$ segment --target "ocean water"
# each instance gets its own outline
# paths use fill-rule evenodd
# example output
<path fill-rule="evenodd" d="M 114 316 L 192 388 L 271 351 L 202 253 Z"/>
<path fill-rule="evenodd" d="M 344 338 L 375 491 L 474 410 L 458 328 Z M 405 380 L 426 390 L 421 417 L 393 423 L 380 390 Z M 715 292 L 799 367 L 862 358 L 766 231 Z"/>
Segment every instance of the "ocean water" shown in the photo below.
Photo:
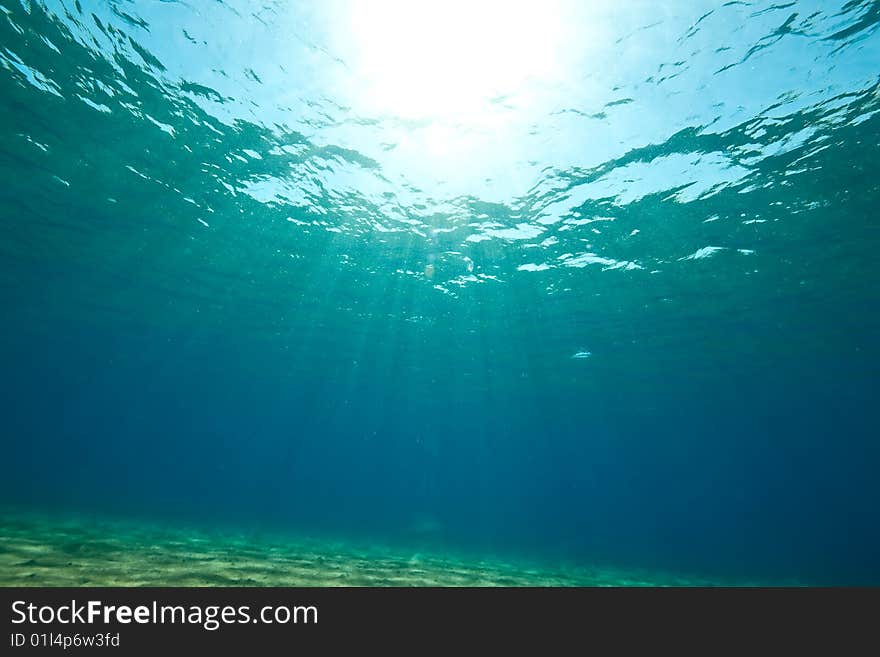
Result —
<path fill-rule="evenodd" d="M 595 2 L 477 2 L 0 0 L 0 507 L 0 582 L 11 583 L 551 584 L 668 582 L 880 584 L 880 435 L 878 431 L 880 336 L 880 5 L 870 0 Z"/>

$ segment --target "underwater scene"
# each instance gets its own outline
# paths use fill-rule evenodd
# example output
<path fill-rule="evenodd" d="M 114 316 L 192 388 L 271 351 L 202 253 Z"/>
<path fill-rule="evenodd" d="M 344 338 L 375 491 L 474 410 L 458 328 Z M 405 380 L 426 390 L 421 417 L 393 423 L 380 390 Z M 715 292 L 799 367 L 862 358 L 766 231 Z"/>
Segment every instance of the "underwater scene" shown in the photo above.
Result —
<path fill-rule="evenodd" d="M 871 0 L 724 1 L 425 0 L 0 0 L 0 585 L 330 586 L 880 585 L 880 4 Z"/>

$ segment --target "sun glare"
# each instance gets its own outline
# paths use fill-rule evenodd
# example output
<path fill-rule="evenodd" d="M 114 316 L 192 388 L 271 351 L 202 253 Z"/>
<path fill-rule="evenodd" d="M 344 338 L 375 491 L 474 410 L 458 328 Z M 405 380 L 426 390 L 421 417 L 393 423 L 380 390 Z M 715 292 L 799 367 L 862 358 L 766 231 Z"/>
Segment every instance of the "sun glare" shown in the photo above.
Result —
<path fill-rule="evenodd" d="M 543 78 L 552 72 L 563 25 L 560 11 L 553 1 L 479 0 L 354 0 L 349 15 L 354 61 L 349 61 L 363 88 L 364 102 L 371 110 L 408 119 L 449 119 L 471 123 L 485 113 L 491 102 L 516 93 L 530 80 Z"/>

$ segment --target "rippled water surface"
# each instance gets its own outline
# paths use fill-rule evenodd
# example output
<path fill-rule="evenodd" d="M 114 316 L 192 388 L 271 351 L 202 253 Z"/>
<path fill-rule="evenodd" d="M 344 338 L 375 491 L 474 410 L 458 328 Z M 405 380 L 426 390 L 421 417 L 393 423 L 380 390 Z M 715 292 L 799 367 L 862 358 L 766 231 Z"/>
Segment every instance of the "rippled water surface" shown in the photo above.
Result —
<path fill-rule="evenodd" d="M 874 1 L 716 2 L 478 2 L 0 0 L 0 358 L 3 364 L 2 502 L 18 506 L 67 507 L 324 531 L 560 559 L 756 578 L 855 583 L 880 582 L 878 398 L 878 202 L 880 198 L 880 5 Z"/>

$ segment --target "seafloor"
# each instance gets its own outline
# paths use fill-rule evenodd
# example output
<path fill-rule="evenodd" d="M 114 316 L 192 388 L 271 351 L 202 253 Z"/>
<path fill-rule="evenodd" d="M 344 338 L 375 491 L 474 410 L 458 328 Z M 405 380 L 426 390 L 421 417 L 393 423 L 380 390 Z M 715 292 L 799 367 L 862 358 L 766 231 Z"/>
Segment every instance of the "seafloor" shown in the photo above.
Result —
<path fill-rule="evenodd" d="M 0 586 L 550 586 L 679 586 L 723 584 L 703 579 L 602 567 L 562 566 L 555 567 L 500 558 L 471 557 L 376 546 L 335 540 L 185 528 L 167 528 L 154 523 L 76 515 L 53 515 L 3 512 L 0 516 Z"/>

